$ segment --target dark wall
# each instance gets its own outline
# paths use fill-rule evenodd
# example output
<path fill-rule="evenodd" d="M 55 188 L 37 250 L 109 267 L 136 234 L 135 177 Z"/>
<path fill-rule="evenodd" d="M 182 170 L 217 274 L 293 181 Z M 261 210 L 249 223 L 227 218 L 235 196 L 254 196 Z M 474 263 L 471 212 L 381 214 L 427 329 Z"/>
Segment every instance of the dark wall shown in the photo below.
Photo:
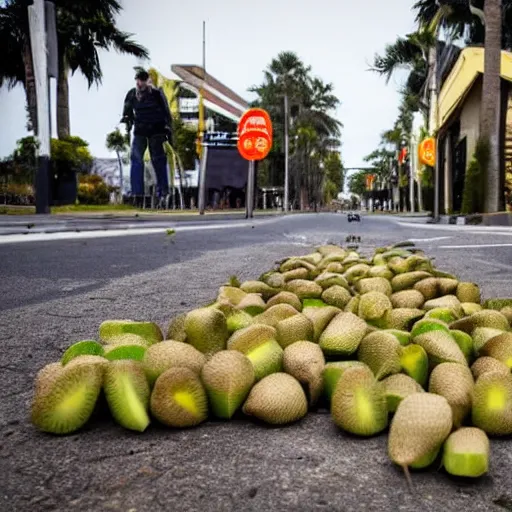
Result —
<path fill-rule="evenodd" d="M 243 159 L 236 148 L 213 148 L 208 148 L 206 167 L 206 189 L 215 189 L 221 191 L 227 187 L 238 189 L 245 189 L 247 181 L 249 163 Z"/>

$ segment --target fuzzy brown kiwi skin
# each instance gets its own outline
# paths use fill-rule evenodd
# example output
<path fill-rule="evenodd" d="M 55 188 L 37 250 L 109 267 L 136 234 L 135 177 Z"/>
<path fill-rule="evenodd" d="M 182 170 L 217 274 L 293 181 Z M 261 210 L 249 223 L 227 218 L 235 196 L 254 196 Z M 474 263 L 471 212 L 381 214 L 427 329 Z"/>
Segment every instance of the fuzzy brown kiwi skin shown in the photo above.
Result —
<path fill-rule="evenodd" d="M 102 387 L 103 377 L 103 369 L 101 365 L 82 363 L 84 364 L 76 364 L 64 367 L 55 365 L 45 370 L 40 371 L 36 379 L 34 394 L 31 406 L 31 421 L 41 431 L 53 434 L 61 435 L 73 433 L 83 427 L 94 413 Z M 78 411 L 71 421 L 68 417 L 62 418 L 56 417 L 56 410 L 61 402 L 66 389 L 70 389 L 78 383 L 82 384 L 86 380 L 87 385 L 88 400 L 85 407 Z M 64 388 L 64 394 L 60 391 L 59 387 Z"/>

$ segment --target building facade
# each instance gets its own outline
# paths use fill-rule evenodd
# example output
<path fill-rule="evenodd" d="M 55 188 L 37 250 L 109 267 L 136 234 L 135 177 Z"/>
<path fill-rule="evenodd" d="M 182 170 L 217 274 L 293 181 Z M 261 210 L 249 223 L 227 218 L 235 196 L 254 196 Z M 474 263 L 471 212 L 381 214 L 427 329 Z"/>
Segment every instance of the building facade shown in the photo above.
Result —
<path fill-rule="evenodd" d="M 438 100 L 438 172 L 439 205 L 441 214 L 450 214 L 461 210 L 467 168 L 473 158 L 480 133 L 482 88 L 484 65 L 484 49 L 479 47 L 469 47 L 462 50 L 454 66 L 442 84 Z M 500 158 L 500 182 L 503 208 L 512 209 L 511 199 L 512 185 L 512 53 L 502 50 L 500 111 L 501 125 L 499 136 Z"/>

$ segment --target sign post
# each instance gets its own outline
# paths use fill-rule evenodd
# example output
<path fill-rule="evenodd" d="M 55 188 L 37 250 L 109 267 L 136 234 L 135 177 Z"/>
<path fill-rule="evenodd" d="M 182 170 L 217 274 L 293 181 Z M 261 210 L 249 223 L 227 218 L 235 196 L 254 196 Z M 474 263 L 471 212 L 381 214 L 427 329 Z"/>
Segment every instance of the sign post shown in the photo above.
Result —
<path fill-rule="evenodd" d="M 249 161 L 248 178 L 247 186 L 246 203 L 246 218 L 253 218 L 254 202 L 254 196 L 255 174 L 255 161 Z"/>
<path fill-rule="evenodd" d="M 200 165 L 199 178 L 199 184 L 198 209 L 200 215 L 204 215 L 205 208 L 206 204 L 206 168 L 208 145 L 203 145 L 201 153 Z"/>
<path fill-rule="evenodd" d="M 247 110 L 240 120 L 238 127 L 238 141 L 237 146 L 240 153 L 243 158 L 249 161 L 248 178 L 246 189 L 246 218 L 252 218 L 253 214 L 255 183 L 255 161 L 264 159 L 269 153 L 272 146 L 272 124 L 269 115 L 265 110 L 257 108 Z"/>

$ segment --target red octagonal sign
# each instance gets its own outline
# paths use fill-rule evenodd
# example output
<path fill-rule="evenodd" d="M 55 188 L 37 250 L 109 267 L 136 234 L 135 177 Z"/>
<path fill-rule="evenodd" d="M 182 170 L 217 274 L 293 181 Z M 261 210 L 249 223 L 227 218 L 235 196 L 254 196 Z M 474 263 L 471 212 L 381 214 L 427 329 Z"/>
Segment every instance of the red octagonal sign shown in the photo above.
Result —
<path fill-rule="evenodd" d="M 265 110 L 258 108 L 254 108 L 246 111 L 240 120 L 238 126 L 238 141 L 237 146 L 241 156 L 247 160 L 262 160 L 267 156 L 271 149 L 273 136 L 272 125 L 269 115 Z"/>

